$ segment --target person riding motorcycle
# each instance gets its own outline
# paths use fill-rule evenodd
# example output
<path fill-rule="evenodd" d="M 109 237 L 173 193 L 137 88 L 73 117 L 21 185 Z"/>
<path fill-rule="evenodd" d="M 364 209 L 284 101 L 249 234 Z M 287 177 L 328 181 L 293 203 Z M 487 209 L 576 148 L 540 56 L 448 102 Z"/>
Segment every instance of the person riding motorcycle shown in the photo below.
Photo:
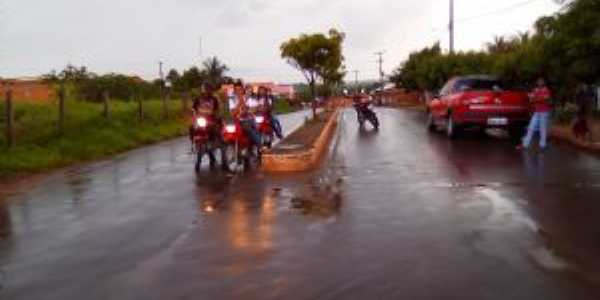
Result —
<path fill-rule="evenodd" d="M 359 94 L 355 94 L 353 98 L 353 104 L 358 113 L 360 114 L 369 109 L 369 105 L 372 103 L 368 97 L 363 97 Z"/>
<path fill-rule="evenodd" d="M 214 95 L 214 87 L 208 83 L 204 83 L 201 88 L 202 92 L 199 97 L 194 98 L 192 106 L 194 113 L 203 115 L 210 119 L 212 126 L 208 128 L 210 141 L 220 149 L 221 155 L 221 166 L 223 170 L 228 170 L 227 159 L 221 134 L 221 130 L 223 122 L 220 112 L 219 100 Z M 211 168 L 216 165 L 216 160 L 213 149 L 208 152 Z M 193 142 L 194 129 L 190 127 L 190 140 Z"/>
<path fill-rule="evenodd" d="M 234 93 L 229 95 L 229 109 L 233 117 L 239 120 L 242 129 L 247 135 L 254 146 L 260 151 L 261 145 L 261 139 L 256 127 L 254 117 L 252 110 L 256 108 L 257 104 L 255 98 L 246 96 L 243 84 L 241 81 L 237 81 L 234 85 Z"/>
<path fill-rule="evenodd" d="M 369 120 L 375 128 L 376 130 L 380 127 L 376 116 L 374 111 L 368 107 L 372 104 L 372 99 L 370 96 L 364 97 L 357 93 L 353 98 L 353 105 L 356 110 L 357 114 L 357 118 L 360 125 L 363 126 L 365 120 Z"/>
<path fill-rule="evenodd" d="M 271 120 L 272 127 L 275 134 L 281 140 L 283 137 L 281 124 L 278 119 L 273 113 L 274 98 L 269 89 L 261 85 L 258 90 L 257 98 L 258 102 L 258 111 L 263 114 Z"/>

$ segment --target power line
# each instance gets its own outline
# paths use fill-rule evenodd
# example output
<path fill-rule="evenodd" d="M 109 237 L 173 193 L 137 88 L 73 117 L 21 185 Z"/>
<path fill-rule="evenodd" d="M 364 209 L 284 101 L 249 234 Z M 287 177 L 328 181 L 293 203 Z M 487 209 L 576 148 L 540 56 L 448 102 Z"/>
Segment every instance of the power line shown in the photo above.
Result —
<path fill-rule="evenodd" d="M 477 19 L 484 17 L 500 14 L 528 5 L 532 3 L 541 0 L 526 0 L 528 1 L 523 1 L 497 10 L 491 11 L 477 15 L 472 16 L 455 20 L 454 23 L 462 23 Z"/>

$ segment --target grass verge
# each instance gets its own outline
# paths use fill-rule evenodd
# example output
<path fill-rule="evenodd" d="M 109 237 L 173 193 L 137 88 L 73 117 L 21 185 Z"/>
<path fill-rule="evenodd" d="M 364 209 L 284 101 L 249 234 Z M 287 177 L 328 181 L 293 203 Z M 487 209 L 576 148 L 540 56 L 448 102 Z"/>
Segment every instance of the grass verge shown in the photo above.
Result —
<path fill-rule="evenodd" d="M 168 103 L 169 118 L 162 118 L 162 104 L 160 100 L 144 100 L 144 121 L 138 120 L 138 104 L 134 102 L 114 101 L 110 103 L 111 118 L 107 119 L 102 116 L 103 107 L 101 104 L 69 100 L 66 104 L 65 131 L 61 136 L 58 131 L 58 111 L 56 102 L 45 103 L 15 102 L 15 123 L 16 145 L 8 150 L 5 135 L 5 105 L 0 106 L 0 179 L 24 173 L 30 173 L 84 161 L 92 160 L 185 134 L 189 123 L 188 118 L 182 115 L 182 102 L 173 100 Z"/>

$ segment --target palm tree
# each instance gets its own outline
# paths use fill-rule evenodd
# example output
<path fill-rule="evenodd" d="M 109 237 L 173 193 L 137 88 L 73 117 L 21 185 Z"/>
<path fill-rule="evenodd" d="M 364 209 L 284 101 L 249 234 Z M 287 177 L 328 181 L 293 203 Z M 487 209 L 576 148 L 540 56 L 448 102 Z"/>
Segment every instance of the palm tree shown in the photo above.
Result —
<path fill-rule="evenodd" d="M 230 69 L 226 65 L 219 60 L 216 56 L 214 56 L 207 59 L 203 62 L 203 72 L 205 76 L 207 82 L 217 88 L 224 82 L 225 78 L 225 73 Z"/>

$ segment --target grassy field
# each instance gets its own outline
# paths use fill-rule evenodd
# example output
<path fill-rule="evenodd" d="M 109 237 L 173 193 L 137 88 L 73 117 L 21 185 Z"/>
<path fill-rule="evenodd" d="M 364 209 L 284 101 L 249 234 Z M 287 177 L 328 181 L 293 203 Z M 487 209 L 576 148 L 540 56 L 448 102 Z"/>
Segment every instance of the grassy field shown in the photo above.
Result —
<path fill-rule="evenodd" d="M 0 178 L 23 173 L 33 172 L 99 158 L 170 138 L 185 134 L 189 125 L 188 118 L 182 116 L 182 102 L 174 100 L 169 102 L 169 118 L 162 119 L 162 103 L 158 100 L 144 101 L 144 121 L 138 121 L 138 104 L 134 102 L 112 101 L 110 105 L 111 118 L 107 119 L 102 116 L 103 105 L 71 100 L 66 102 L 65 133 L 59 136 L 57 128 L 58 110 L 56 102 L 42 104 L 25 102 L 15 102 L 16 145 L 8 150 L 5 134 L 5 106 L 0 104 Z"/>

